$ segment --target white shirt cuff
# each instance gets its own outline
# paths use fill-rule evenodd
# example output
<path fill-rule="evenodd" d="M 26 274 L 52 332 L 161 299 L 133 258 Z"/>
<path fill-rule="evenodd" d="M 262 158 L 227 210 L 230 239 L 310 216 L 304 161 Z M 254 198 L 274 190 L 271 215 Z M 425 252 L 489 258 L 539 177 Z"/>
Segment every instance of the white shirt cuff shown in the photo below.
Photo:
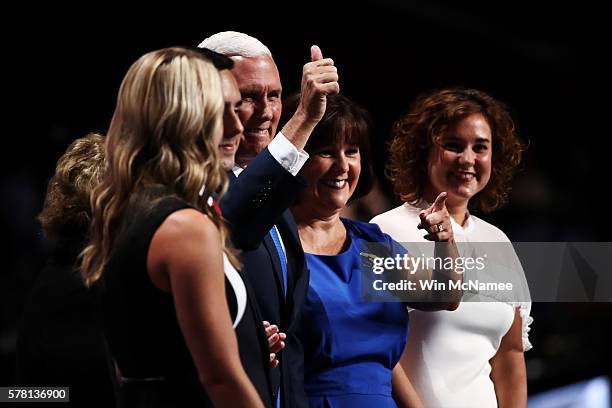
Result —
<path fill-rule="evenodd" d="M 267 147 L 270 153 L 282 167 L 295 177 L 309 157 L 309 155 L 305 152 L 300 152 L 280 131 Z"/>
<path fill-rule="evenodd" d="M 236 177 L 238 177 L 244 169 L 237 165 L 234 165 L 232 169 L 232 171 Z"/>

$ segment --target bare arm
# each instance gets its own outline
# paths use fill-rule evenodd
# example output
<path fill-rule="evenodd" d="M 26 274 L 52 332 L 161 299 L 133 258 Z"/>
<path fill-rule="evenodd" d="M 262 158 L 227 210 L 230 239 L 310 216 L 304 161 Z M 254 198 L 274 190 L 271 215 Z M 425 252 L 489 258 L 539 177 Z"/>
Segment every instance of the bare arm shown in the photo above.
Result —
<path fill-rule="evenodd" d="M 496 354 L 490 361 L 492 367 L 491 378 L 494 385 L 499 408 L 516 407 L 527 407 L 527 394 L 526 371 L 522 340 L 522 324 L 519 309 L 517 308 L 512 326 L 502 339 L 500 346 Z"/>
<path fill-rule="evenodd" d="M 400 363 L 397 363 L 392 372 L 392 395 L 399 408 L 425 408 Z"/>
<path fill-rule="evenodd" d="M 180 327 L 198 372 L 199 379 L 215 406 L 263 407 L 262 401 L 241 365 L 235 333 L 232 327 L 229 310 L 225 296 L 225 280 L 223 270 L 223 261 L 219 231 L 210 219 L 203 214 L 193 209 L 184 209 L 171 214 L 155 233 L 150 245 L 147 260 L 147 269 L 154 284 L 163 290 L 171 292 L 173 298 Z"/>

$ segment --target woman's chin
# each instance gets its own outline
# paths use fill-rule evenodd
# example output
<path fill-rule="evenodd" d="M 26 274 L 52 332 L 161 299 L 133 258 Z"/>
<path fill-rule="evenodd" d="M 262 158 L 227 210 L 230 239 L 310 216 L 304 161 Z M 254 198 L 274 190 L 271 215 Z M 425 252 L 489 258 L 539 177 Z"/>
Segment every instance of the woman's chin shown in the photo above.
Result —
<path fill-rule="evenodd" d="M 347 206 L 348 198 L 348 196 L 346 199 L 342 198 L 338 198 L 333 200 L 331 200 L 325 203 L 324 206 L 328 211 L 333 212 L 338 212 L 342 210 Z"/>
<path fill-rule="evenodd" d="M 348 200 L 346 201 L 333 203 L 329 208 L 334 210 L 335 211 L 341 211 L 345 208 L 346 208 Z"/>
<path fill-rule="evenodd" d="M 456 187 L 452 189 L 447 190 L 448 195 L 449 194 L 447 202 L 451 203 L 460 204 L 467 204 L 472 197 L 476 194 L 476 189 L 466 186 L 459 186 L 461 187 Z"/>

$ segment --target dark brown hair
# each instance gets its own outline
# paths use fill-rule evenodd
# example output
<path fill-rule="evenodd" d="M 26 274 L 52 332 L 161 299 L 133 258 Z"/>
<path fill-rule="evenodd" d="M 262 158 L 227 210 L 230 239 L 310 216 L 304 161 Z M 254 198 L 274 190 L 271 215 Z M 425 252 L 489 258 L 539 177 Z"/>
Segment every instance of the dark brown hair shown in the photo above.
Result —
<path fill-rule="evenodd" d="M 306 152 L 311 153 L 321 147 L 332 144 L 341 140 L 359 147 L 361 161 L 361 172 L 357 186 L 350 200 L 354 200 L 366 195 L 371 191 L 374 179 L 373 169 L 371 163 L 371 152 L 369 138 L 371 119 L 369 113 L 363 108 L 343 95 L 328 95 L 327 100 L 326 110 L 322 118 L 314 129 L 305 147 Z M 286 123 L 295 112 L 299 103 L 300 94 L 296 93 L 284 100 L 282 123 Z"/>
<path fill-rule="evenodd" d="M 519 164 L 526 146 L 517 136 L 514 123 L 505 105 L 483 92 L 475 89 L 454 88 L 436 91 L 420 96 L 406 113 L 402 114 L 392 127 L 392 139 L 389 145 L 390 160 L 386 169 L 387 176 L 393 183 L 395 191 L 404 202 L 412 202 L 422 197 L 427 179 L 427 162 L 430 150 L 450 128 L 469 115 L 479 113 L 483 115 L 491 128 L 493 152 L 491 177 L 486 187 L 471 200 L 469 208 L 486 212 L 492 211 L 506 204 L 511 181 L 514 171 Z"/>

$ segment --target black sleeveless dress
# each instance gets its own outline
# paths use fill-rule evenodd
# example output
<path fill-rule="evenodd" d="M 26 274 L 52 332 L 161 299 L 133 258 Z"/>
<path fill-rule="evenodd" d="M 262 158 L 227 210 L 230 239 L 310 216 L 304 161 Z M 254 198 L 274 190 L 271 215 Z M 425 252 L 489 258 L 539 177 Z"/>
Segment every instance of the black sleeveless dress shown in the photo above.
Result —
<path fill-rule="evenodd" d="M 178 324 L 172 295 L 159 290 L 149 278 L 146 265 L 148 249 L 153 235 L 167 217 L 174 212 L 192 206 L 175 196 L 163 196 L 158 193 L 134 200 L 129 204 L 121 223 L 103 278 L 97 288 L 101 301 L 105 335 L 121 373 L 122 381 L 119 402 L 119 407 L 192 407 L 213 406 L 198 380 L 196 369 Z M 250 287 L 241 274 L 247 293 L 246 309 L 244 299 L 238 300 L 226 273 L 226 292 L 232 320 L 236 323 L 238 313 L 240 321 L 235 326 L 242 364 L 266 406 L 272 406 L 272 394 L 269 370 L 269 353 L 266 338 L 256 304 L 249 299 Z"/>

